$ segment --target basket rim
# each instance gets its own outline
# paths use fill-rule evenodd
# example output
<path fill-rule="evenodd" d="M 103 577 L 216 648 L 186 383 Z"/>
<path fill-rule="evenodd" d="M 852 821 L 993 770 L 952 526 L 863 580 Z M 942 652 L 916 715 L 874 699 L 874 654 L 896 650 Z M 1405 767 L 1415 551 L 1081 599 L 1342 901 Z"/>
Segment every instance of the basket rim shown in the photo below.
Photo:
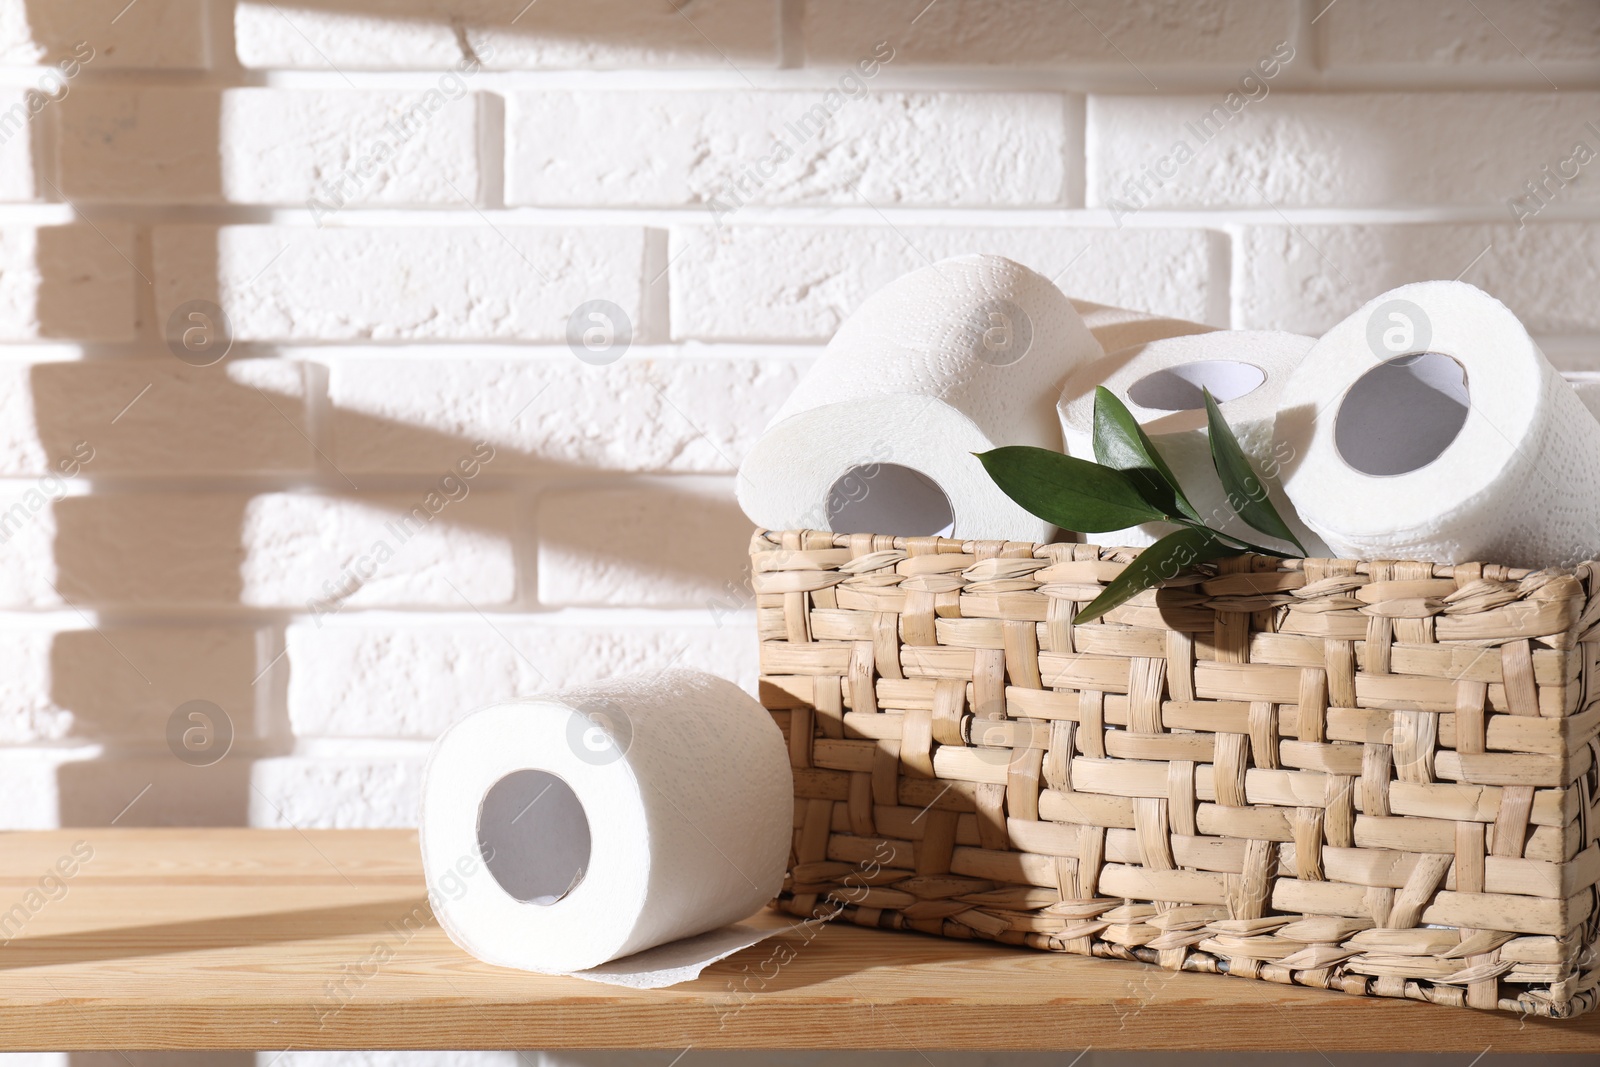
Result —
<path fill-rule="evenodd" d="M 1001 551 L 1028 548 L 1033 558 L 1045 558 L 1054 548 L 1095 547 L 1102 553 L 1125 555 L 1129 561 L 1143 551 L 1144 547 L 1096 545 L 1092 542 L 1057 541 L 1043 542 L 950 538 L 932 535 L 927 536 L 844 533 L 812 529 L 777 529 L 757 527 L 752 538 L 752 553 L 756 543 L 762 542 L 782 551 L 781 538 L 791 533 L 806 538 L 824 537 L 832 539 L 833 548 L 849 548 L 854 538 L 870 537 L 896 550 L 909 551 L 916 549 L 935 552 L 968 553 L 984 548 Z M 1281 558 L 1242 551 L 1232 558 L 1246 557 L 1271 560 L 1283 571 L 1302 571 L 1307 563 L 1355 563 L 1354 574 L 1370 576 L 1374 567 L 1404 565 L 1431 567 L 1434 578 L 1453 578 L 1458 567 L 1475 567 L 1494 570 L 1503 581 L 1519 581 L 1533 574 L 1572 575 L 1600 566 L 1600 561 L 1588 560 L 1570 568 L 1558 567 L 1535 568 L 1507 566 L 1476 561 L 1458 564 L 1395 559 L 1379 560 L 1351 560 L 1339 557 L 1297 557 Z"/>

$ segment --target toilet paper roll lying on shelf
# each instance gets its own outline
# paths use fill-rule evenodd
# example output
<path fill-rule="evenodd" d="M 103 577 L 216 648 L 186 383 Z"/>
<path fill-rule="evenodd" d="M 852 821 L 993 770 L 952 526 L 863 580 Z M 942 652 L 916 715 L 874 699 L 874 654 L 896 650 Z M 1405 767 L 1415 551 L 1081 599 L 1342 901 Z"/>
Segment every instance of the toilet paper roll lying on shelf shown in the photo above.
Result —
<path fill-rule="evenodd" d="M 1280 397 L 1274 437 L 1289 454 L 1284 464 L 1284 485 L 1302 517 L 1342 556 L 1366 559 L 1406 559 L 1452 563 L 1476 561 L 1535 567 L 1572 565 L 1600 551 L 1600 424 L 1551 365 L 1514 315 L 1502 303 L 1467 283 L 1436 281 L 1411 284 L 1386 292 L 1324 334 L 1286 384 Z"/>
<path fill-rule="evenodd" d="M 1073 298 L 1070 302 L 1104 352 L 1111 353 L 1131 346 L 1144 344 L 1165 338 L 1211 332 L 1220 328 L 1189 321 L 1159 316 L 1123 308 L 1095 303 Z"/>
<path fill-rule="evenodd" d="M 761 705 L 729 681 L 694 671 L 676 670 L 564 691 L 554 696 L 501 703 L 479 710 L 451 727 L 435 744 L 423 780 L 420 844 L 431 906 L 452 941 L 487 963 L 545 973 L 570 973 L 614 984 L 655 987 L 694 978 L 705 966 L 770 934 L 734 924 L 760 909 L 781 887 L 790 850 L 793 814 L 792 778 L 782 733 Z"/>
<path fill-rule="evenodd" d="M 1058 409 L 1068 454 L 1093 461 L 1095 387 L 1104 386 L 1123 401 L 1149 436 L 1207 525 L 1248 541 L 1288 549 L 1246 524 L 1229 504 L 1211 458 L 1202 386 L 1217 397 L 1225 418 L 1268 489 L 1273 504 L 1313 556 L 1329 554 L 1320 540 L 1296 517 L 1276 477 L 1280 457 L 1274 454 L 1273 429 L 1279 391 L 1316 339 L 1276 331 L 1215 331 L 1166 337 L 1120 349 L 1080 369 L 1067 380 Z M 1178 527 L 1163 523 L 1150 523 L 1128 529 L 1084 535 L 1086 540 L 1102 545 L 1144 547 Z"/>
<path fill-rule="evenodd" d="M 1075 366 L 1100 356 L 1100 349 L 1065 296 L 1048 279 L 1008 259 L 990 255 L 972 255 L 946 260 L 902 277 L 869 297 L 838 331 L 740 467 L 737 492 L 741 506 L 755 524 L 774 529 L 811 528 L 903 535 L 935 534 L 947 529 L 953 537 L 1048 542 L 1055 530 L 1014 503 L 995 486 L 972 454 L 1007 445 L 1031 445 L 1059 450 L 1062 444 L 1053 406 L 1060 384 Z"/>

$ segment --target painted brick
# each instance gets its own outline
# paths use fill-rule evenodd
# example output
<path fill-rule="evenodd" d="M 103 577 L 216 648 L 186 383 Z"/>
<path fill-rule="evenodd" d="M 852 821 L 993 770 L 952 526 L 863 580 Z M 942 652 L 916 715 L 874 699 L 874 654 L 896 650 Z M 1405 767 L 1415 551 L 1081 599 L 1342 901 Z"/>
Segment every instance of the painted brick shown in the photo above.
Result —
<path fill-rule="evenodd" d="M 95 746 L 71 746 L 55 747 L 34 746 L 22 748 L 0 748 L 0 830 L 54 829 L 66 825 L 79 825 L 62 819 L 60 775 L 64 768 L 77 764 L 98 765 L 99 749 Z M 107 816 L 116 814 L 114 808 Z"/>
<path fill-rule="evenodd" d="M 58 458 L 67 459 L 66 455 L 59 457 L 49 454 L 41 439 L 35 407 L 32 383 L 34 373 L 41 370 L 41 366 L 18 362 L 0 365 L 0 475 L 40 475 L 51 469 Z"/>
<path fill-rule="evenodd" d="M 699 610 L 663 616 L 662 621 L 584 621 L 559 617 L 497 616 L 493 629 L 479 617 L 437 618 L 414 625 L 380 623 L 349 616 L 334 621 L 293 623 L 287 628 L 290 722 L 297 736 L 434 738 L 463 715 L 495 701 L 546 692 L 597 680 L 676 666 L 705 670 L 727 677 L 754 693 L 758 669 L 749 598 L 734 591 Z"/>
<path fill-rule="evenodd" d="M 731 473 L 804 371 L 803 359 L 650 359 L 629 355 L 610 365 L 592 366 L 564 354 L 553 360 L 504 360 L 342 359 L 329 369 L 335 463 L 351 474 L 366 471 L 446 472 L 479 441 L 489 441 L 497 451 L 489 467 L 496 473 L 530 472 L 560 473 L 591 469 Z"/>
<path fill-rule="evenodd" d="M 57 339 L 120 341 L 134 338 L 134 287 L 136 276 L 132 263 L 133 235 L 129 226 L 102 222 L 96 227 L 73 225 L 36 227 L 13 225 L 0 227 L 0 342 Z"/>
<path fill-rule="evenodd" d="M 241 744 L 258 735 L 267 725 L 257 719 L 258 692 L 253 682 L 272 657 L 266 631 L 252 625 L 127 625 L 65 631 L 51 635 L 48 650 L 48 698 L 72 717 L 70 737 L 157 749 L 165 745 L 168 722 L 180 706 L 192 700 L 210 701 L 227 716 L 234 737 Z"/>
<path fill-rule="evenodd" d="M 333 611 L 342 606 L 436 606 L 463 609 L 462 597 L 478 605 L 504 604 L 515 597 L 510 501 L 503 495 L 470 489 L 466 498 L 444 503 L 425 526 L 418 516 L 403 524 L 402 517 L 415 507 L 425 515 L 431 506 L 426 492 L 365 494 L 345 497 L 295 493 L 148 493 L 69 497 L 55 506 L 55 557 L 61 591 L 72 603 L 123 605 L 239 605 L 309 610 L 307 602 L 316 601 L 318 610 Z"/>
<path fill-rule="evenodd" d="M 1586 0 L 1545 0 L 1537 4 L 1508 0 L 1476 0 L 1471 4 L 1459 4 L 1451 0 L 1414 0 L 1400 5 L 1379 0 L 1341 0 L 1327 8 L 1316 21 L 1325 64 L 1333 68 L 1368 65 L 1393 65 L 1401 68 L 1502 66 L 1526 73 L 1529 84 L 1544 84 L 1539 65 L 1566 62 L 1592 65 L 1600 56 L 1600 9 Z"/>
<path fill-rule="evenodd" d="M 82 87 L 61 103 L 60 185 L 72 199 L 192 203 L 217 202 L 303 205 L 316 196 L 322 219 L 347 203 L 463 205 L 462 197 L 476 198 L 479 188 L 476 101 L 459 77 L 452 82 L 453 100 L 426 90 L 377 92 L 315 91 L 243 88 L 218 91 L 175 88 Z"/>
<path fill-rule="evenodd" d="M 478 157 L 480 97 L 467 91 L 464 79 L 456 78 L 426 90 L 361 93 L 338 91 L 294 92 L 248 89 L 231 90 L 222 100 L 222 186 L 228 200 L 253 203 L 301 203 L 315 196 L 323 212 L 346 203 L 461 205 L 464 198 L 479 199 L 481 180 Z"/>
<path fill-rule="evenodd" d="M 674 337 L 725 340 L 825 340 L 866 296 L 901 275 L 950 256 L 978 252 L 1006 255 L 1053 279 L 1070 297 L 1200 321 L 1220 318 L 1222 245 L 1219 238 L 1202 230 L 903 227 L 774 227 L 682 228 L 671 231 L 671 317 Z"/>
<path fill-rule="evenodd" d="M 255 697 L 251 684 L 257 670 L 259 631 L 249 626 L 118 626 L 53 632 L 14 620 L 0 627 L 0 658 L 6 666 L 0 673 L 0 743 L 39 743 L 72 739 L 117 741 L 155 748 L 163 745 L 168 720 L 178 706 L 192 699 L 210 700 L 228 713 L 237 734 L 255 733 Z"/>
<path fill-rule="evenodd" d="M 52 634 L 47 631 L 16 624 L 0 628 L 0 743 L 11 744 L 61 740 L 71 732 L 74 724 L 73 714 L 61 705 L 53 691 L 51 663 Z"/>
<path fill-rule="evenodd" d="M 538 511 L 538 599 L 543 605 L 594 605 L 667 607 L 699 606 L 740 586 L 753 528 L 734 500 L 731 483 L 674 482 L 642 487 L 550 491 L 540 497 Z"/>
<path fill-rule="evenodd" d="M 66 487 L 51 479 L 36 482 L 10 481 L 0 484 L 0 608 L 49 608 L 63 605 L 58 589 L 62 578 L 53 549 L 57 526 L 55 503 Z"/>
<path fill-rule="evenodd" d="M 55 557 L 60 592 L 73 604 L 228 604 L 242 601 L 241 565 L 248 554 L 240 535 L 251 497 L 241 493 L 155 493 L 67 497 L 53 507 L 56 528 Z"/>
<path fill-rule="evenodd" d="M 449 609 L 510 604 L 516 597 L 511 500 L 507 494 L 474 489 L 470 481 L 451 481 L 456 500 L 435 489 L 410 493 L 369 494 L 356 498 L 298 494 L 265 494 L 254 499 L 246 514 L 241 539 L 251 550 L 240 569 L 244 603 L 303 606 L 310 597 L 320 600 L 353 588 L 337 602 L 353 607 L 435 606 Z"/>
<path fill-rule="evenodd" d="M 1527 194 L 1526 182 L 1546 180 L 1541 167 L 1548 163 L 1557 177 L 1548 187 L 1549 197 L 1575 203 L 1600 203 L 1600 182 L 1565 181 L 1580 174 L 1580 165 L 1570 161 L 1576 141 L 1600 148 L 1600 109 L 1600 93 L 1342 93 L 1337 95 L 1275 92 L 1231 114 L 1218 94 L 1177 97 L 1091 97 L 1088 105 L 1089 205 L 1131 208 L 1383 206 L 1498 203 Z"/>
<path fill-rule="evenodd" d="M 254 765 L 248 824 L 254 827 L 283 828 L 322 828 L 415 827 L 418 819 L 422 773 L 428 746 L 415 743 L 407 745 L 387 745 L 372 753 L 297 755 L 261 760 Z"/>
<path fill-rule="evenodd" d="M 402 19 L 378 0 L 339 5 L 338 11 L 314 4 L 276 4 L 246 0 L 235 9 L 235 32 L 239 60 L 248 67 L 391 69 L 444 69 L 474 56 L 493 69 L 617 67 L 769 67 L 777 65 L 778 6 L 775 0 L 699 0 L 681 10 L 671 4 L 642 4 L 629 0 L 543 0 L 518 12 L 497 0 L 408 0 Z"/>
<path fill-rule="evenodd" d="M 804 34 L 807 57 L 810 64 L 846 64 L 871 55 L 877 42 L 886 41 L 895 49 L 895 65 L 1028 66 L 1101 64 L 1122 69 L 1143 64 L 1247 64 L 1291 36 L 1292 5 L 1274 0 L 1204 0 L 1179 7 L 1153 0 L 1081 0 L 1065 9 L 1051 0 L 947 0 L 929 5 L 925 0 L 891 3 L 860 3 L 855 0 L 809 0 L 804 9 Z"/>
<path fill-rule="evenodd" d="M 218 148 L 221 137 L 218 92 L 165 88 L 139 89 L 91 85 L 78 87 L 58 106 L 60 141 L 58 148 L 60 189 L 68 199 L 189 202 L 218 199 L 220 191 Z"/>
<path fill-rule="evenodd" d="M 156 68 L 175 69 L 207 67 L 210 61 L 206 44 L 208 19 L 206 0 L 149 0 L 131 5 L 125 0 L 75 0 L 71 3 L 42 3 L 35 0 L 3 0 L 0 4 L 0 63 L 28 65 L 54 63 L 74 57 L 92 69 Z"/>
<path fill-rule="evenodd" d="M 1500 299 L 1535 333 L 1579 334 L 1600 332 L 1600 309 L 1574 278 L 1587 277 L 1600 257 L 1600 225 L 1574 223 L 1531 223 L 1520 230 L 1512 225 L 1317 225 L 1248 227 L 1243 231 L 1236 265 L 1235 328 L 1283 329 L 1319 335 L 1371 298 L 1396 285 L 1423 279 L 1462 277 Z"/>
<path fill-rule="evenodd" d="M 465 340 L 565 341 L 568 318 L 581 303 L 601 297 L 615 302 L 638 329 L 644 284 L 645 231 L 632 227 L 538 228 L 487 224 L 463 228 L 312 228 L 253 226 L 160 228 L 154 238 L 159 315 L 190 299 L 212 299 L 228 314 L 236 341 Z"/>
<path fill-rule="evenodd" d="M 548 92 L 512 94 L 507 103 L 507 203 L 543 205 L 708 205 L 721 218 L 744 203 L 993 206 L 1050 205 L 1061 202 L 1069 134 L 1064 96 L 1052 93 L 869 92 L 870 83 L 857 77 L 848 96 L 836 89 L 788 92 Z"/>
<path fill-rule="evenodd" d="M 34 120 L 50 106 L 45 95 L 21 90 L 0 90 L 0 201 L 16 202 L 35 200 L 40 193 L 35 179 L 36 143 Z"/>
<path fill-rule="evenodd" d="M 60 825 L 65 826 L 247 826 L 251 799 L 251 761 L 241 750 L 243 746 L 236 742 L 234 750 L 212 765 L 201 767 L 182 762 L 163 746 L 159 752 L 107 756 L 97 759 L 63 763 L 56 777 Z"/>
<path fill-rule="evenodd" d="M 0 433 L 0 475 L 46 474 L 87 455 L 81 471 L 93 476 L 311 471 L 315 457 L 309 439 L 309 396 L 322 374 L 319 366 L 279 360 L 239 360 L 204 368 L 189 367 L 169 355 L 156 359 L 74 361 L 0 366 L 5 397 L 0 406 L 8 424 Z"/>

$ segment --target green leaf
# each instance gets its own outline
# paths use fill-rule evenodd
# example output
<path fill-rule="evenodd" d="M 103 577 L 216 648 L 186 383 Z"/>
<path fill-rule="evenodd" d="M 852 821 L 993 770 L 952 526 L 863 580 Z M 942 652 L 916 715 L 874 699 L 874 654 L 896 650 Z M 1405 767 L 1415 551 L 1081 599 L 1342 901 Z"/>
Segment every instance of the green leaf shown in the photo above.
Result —
<path fill-rule="evenodd" d="M 1216 401 L 1207 389 L 1203 389 L 1207 409 L 1209 443 L 1214 466 L 1230 504 L 1244 521 L 1257 530 L 1293 544 L 1304 556 L 1306 551 L 1271 503 L 1266 486 L 1260 479 L 1225 420 Z"/>
<path fill-rule="evenodd" d="M 1103 465 L 1129 472 L 1146 500 L 1167 515 L 1180 514 L 1196 522 L 1204 521 L 1184 495 L 1174 475 L 1131 413 L 1115 394 L 1103 386 L 1097 386 L 1094 410 L 1093 445 L 1096 458 Z"/>
<path fill-rule="evenodd" d="M 1241 554 L 1246 552 L 1285 559 L 1296 558 L 1292 552 L 1286 552 L 1278 549 L 1260 545 L 1239 538 L 1235 535 L 1201 526 L 1186 524 L 1189 528 L 1211 533 L 1215 537 L 1229 545 L 1232 553 Z"/>
<path fill-rule="evenodd" d="M 1125 528 L 1166 517 L 1147 502 L 1130 476 L 1124 472 L 1046 449 L 1028 446 L 1007 446 L 976 455 L 994 482 L 1007 496 L 1033 514 L 1061 528 L 1082 533 L 1095 533 Z"/>
<path fill-rule="evenodd" d="M 1208 530 L 1186 527 L 1162 538 L 1143 550 L 1118 576 L 1110 582 L 1096 599 L 1079 612 L 1073 620 L 1074 624 L 1082 624 L 1093 620 L 1122 604 L 1144 590 L 1176 576 L 1193 565 L 1213 559 L 1239 554 L 1237 550 L 1222 543 Z"/>

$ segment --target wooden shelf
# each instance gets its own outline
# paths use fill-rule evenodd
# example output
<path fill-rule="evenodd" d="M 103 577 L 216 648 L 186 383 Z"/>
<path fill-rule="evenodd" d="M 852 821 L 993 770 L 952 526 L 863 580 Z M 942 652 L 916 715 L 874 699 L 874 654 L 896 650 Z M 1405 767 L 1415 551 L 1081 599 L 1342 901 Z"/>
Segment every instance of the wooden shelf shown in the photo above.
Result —
<path fill-rule="evenodd" d="M 1 834 L 0 934 L 13 936 L 0 952 L 0 1049 L 681 1048 L 1075 1049 L 1096 1048 L 1600 1052 L 1600 1012 L 1568 1023 L 1529 1019 L 1203 975 L 1173 974 L 1144 966 L 835 925 L 782 935 L 714 966 L 695 982 L 666 990 L 639 991 L 493 968 L 462 954 L 430 920 L 410 934 L 404 920 L 426 914 L 415 834 L 407 831 L 83 830 Z M 94 851 L 59 892 L 28 894 L 78 842 Z M 780 967 L 771 962 L 778 945 L 794 958 Z M 788 920 L 770 913 L 758 921 L 788 927 Z"/>

